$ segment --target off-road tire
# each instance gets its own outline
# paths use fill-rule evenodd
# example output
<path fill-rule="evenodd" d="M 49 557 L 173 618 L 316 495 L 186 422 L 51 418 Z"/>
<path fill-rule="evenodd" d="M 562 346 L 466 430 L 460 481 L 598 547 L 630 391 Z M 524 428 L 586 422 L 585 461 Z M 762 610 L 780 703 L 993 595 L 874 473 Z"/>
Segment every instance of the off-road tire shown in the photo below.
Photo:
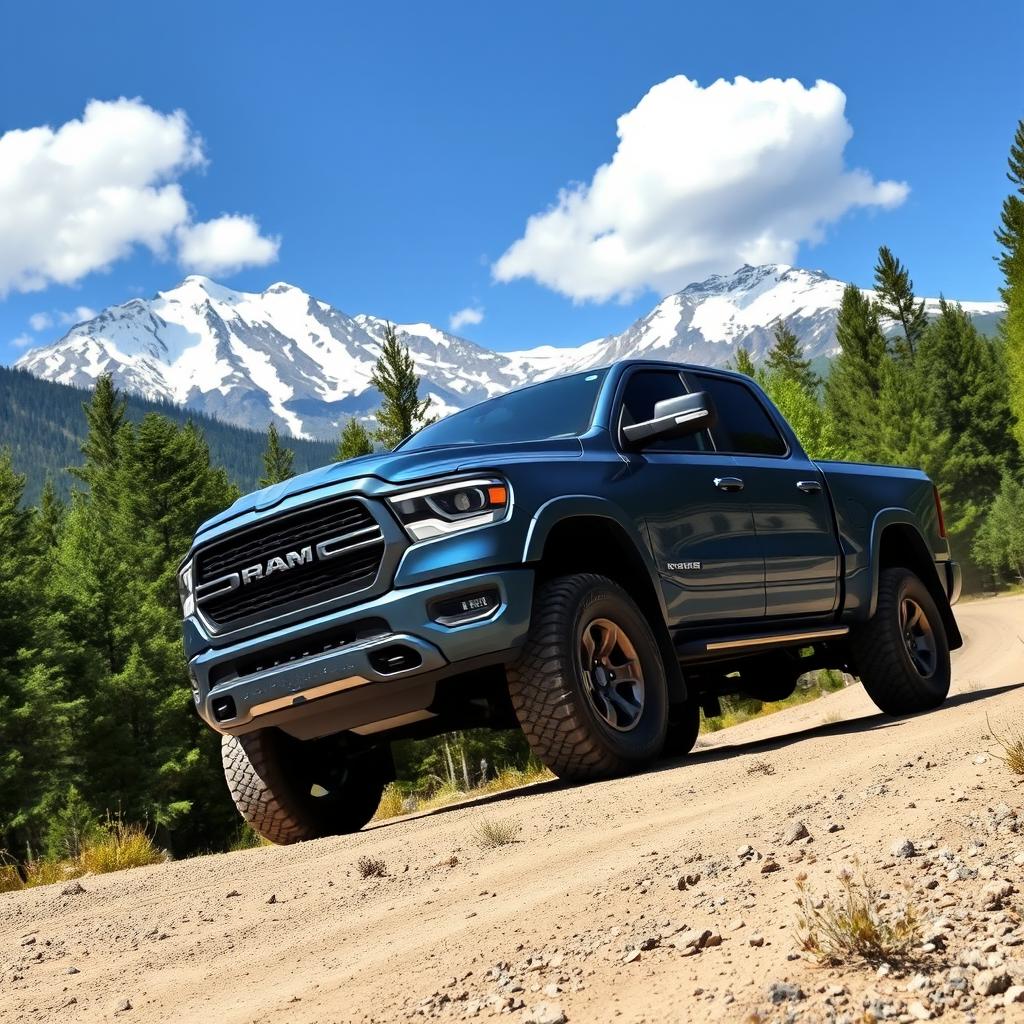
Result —
<path fill-rule="evenodd" d="M 241 816 L 254 830 L 271 843 L 282 845 L 357 831 L 371 819 L 377 808 L 388 778 L 389 751 L 363 756 L 340 776 L 336 792 L 318 798 L 310 793 L 316 776 L 302 769 L 302 757 L 294 755 L 303 745 L 273 729 L 264 729 L 239 736 L 222 736 L 222 761 L 228 789 Z"/>
<path fill-rule="evenodd" d="M 633 770 L 657 756 L 663 748 L 668 718 L 668 695 L 665 668 L 653 632 L 638 606 L 616 582 L 596 574 L 576 574 L 545 581 L 536 592 L 529 636 L 518 658 L 508 669 L 509 694 L 518 719 L 534 754 L 560 778 L 581 781 L 618 775 Z M 635 726 L 625 732 L 616 732 L 602 720 L 589 696 L 578 653 L 582 630 L 596 619 L 611 621 L 626 633 L 642 667 L 644 692 L 642 708 Z"/>
<path fill-rule="evenodd" d="M 682 757 L 690 753 L 695 745 L 700 731 L 701 711 L 699 703 L 692 699 L 683 704 L 675 705 L 670 709 L 668 726 L 662 753 L 664 757 Z"/>
<path fill-rule="evenodd" d="M 872 618 L 852 631 L 850 641 L 856 668 L 866 691 L 878 708 L 886 714 L 898 716 L 931 710 L 941 705 L 948 694 L 951 678 L 948 640 L 941 614 L 929 590 L 916 574 L 904 567 L 893 567 L 880 570 L 876 611 Z M 913 602 L 922 612 L 934 640 L 934 670 L 926 675 L 915 665 L 901 623 L 901 607 L 906 599 Z"/>

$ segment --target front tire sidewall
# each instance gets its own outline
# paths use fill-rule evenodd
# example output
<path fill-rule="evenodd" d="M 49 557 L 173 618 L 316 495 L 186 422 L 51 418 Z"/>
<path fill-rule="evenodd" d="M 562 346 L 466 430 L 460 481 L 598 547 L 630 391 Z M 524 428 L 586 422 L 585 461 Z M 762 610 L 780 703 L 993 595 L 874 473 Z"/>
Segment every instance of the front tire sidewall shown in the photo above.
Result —
<path fill-rule="evenodd" d="M 663 749 L 668 719 L 668 706 L 666 676 L 660 652 L 646 619 L 628 596 L 617 588 L 613 590 L 596 589 L 582 600 L 572 627 L 572 654 L 573 682 L 577 701 L 596 736 L 612 756 L 629 762 L 643 762 L 657 756 Z M 582 631 L 596 619 L 609 619 L 625 632 L 634 646 L 644 674 L 644 705 L 639 721 L 629 732 L 619 732 L 610 728 L 598 713 L 588 693 L 578 653 Z"/>
<path fill-rule="evenodd" d="M 627 773 L 660 754 L 667 729 L 668 703 L 666 675 L 658 645 L 642 612 L 624 590 L 613 581 L 594 574 L 578 574 L 551 579 L 537 588 L 530 631 L 518 658 L 508 668 L 509 693 L 519 721 L 534 754 L 560 778 L 573 781 L 584 781 Z M 594 707 L 583 676 L 579 651 L 581 634 L 587 624 L 598 618 L 606 618 L 625 631 L 636 652 L 644 677 L 644 704 L 639 722 L 627 733 L 610 728 Z"/>

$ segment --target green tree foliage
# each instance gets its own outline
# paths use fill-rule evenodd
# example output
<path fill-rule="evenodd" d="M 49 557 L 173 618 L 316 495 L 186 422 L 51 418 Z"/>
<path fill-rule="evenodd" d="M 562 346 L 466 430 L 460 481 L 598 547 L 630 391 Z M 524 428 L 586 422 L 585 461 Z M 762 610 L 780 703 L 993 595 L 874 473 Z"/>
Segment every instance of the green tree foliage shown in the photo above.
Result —
<path fill-rule="evenodd" d="M 274 422 L 268 426 L 267 445 L 263 453 L 264 472 L 257 484 L 260 488 L 264 488 L 284 481 L 291 478 L 295 475 L 293 470 L 294 452 L 281 445 L 278 431 Z"/>
<path fill-rule="evenodd" d="M 795 333 L 780 318 L 774 326 L 774 343 L 767 356 L 766 364 L 768 373 L 778 378 L 792 379 L 808 392 L 815 393 L 821 381 L 811 368 L 811 361 L 804 358 L 803 349 Z"/>
<path fill-rule="evenodd" d="M 0 848 L 21 852 L 39 838 L 52 805 L 74 771 L 72 749 L 81 707 L 68 698 L 58 650 L 48 648 L 49 636 L 45 600 L 46 571 L 43 564 L 50 554 L 43 544 L 39 517 L 21 506 L 25 478 L 14 472 L 9 451 L 0 450 Z"/>
<path fill-rule="evenodd" d="M 737 372 L 744 374 L 753 379 L 756 375 L 756 368 L 752 358 L 750 350 L 742 346 L 737 347 L 731 368 Z"/>
<path fill-rule="evenodd" d="M 1007 176 L 1013 186 L 1013 190 L 1003 203 L 1000 225 L 996 232 L 996 239 L 1001 249 L 998 260 L 1005 279 L 1000 293 L 1007 306 L 1007 313 L 1001 325 L 1001 336 L 1005 344 L 1006 359 L 1010 388 L 1010 403 L 1015 419 L 1014 430 L 1020 446 L 1024 450 L 1024 120 L 1018 122 L 1010 152 Z"/>
<path fill-rule="evenodd" d="M 371 378 L 371 383 L 381 394 L 383 402 L 377 414 L 378 427 L 375 437 L 390 451 L 415 430 L 429 422 L 425 415 L 430 404 L 429 396 L 421 400 L 418 396 L 419 381 L 409 349 L 399 341 L 393 326 L 389 321 L 386 326 L 382 349 Z"/>
<path fill-rule="evenodd" d="M 341 435 L 335 455 L 335 461 L 339 462 L 370 454 L 374 451 L 371 435 L 363 425 L 354 416 L 346 423 Z"/>
<path fill-rule="evenodd" d="M 813 391 L 797 377 L 777 370 L 759 374 L 757 379 L 793 429 L 805 450 L 812 459 L 826 460 L 843 458 L 843 451 L 838 442 L 833 421 Z"/>
<path fill-rule="evenodd" d="M 999 491 L 985 519 L 977 533 L 972 553 L 978 562 L 989 569 L 997 579 L 1008 574 L 1013 581 L 1024 582 L 1024 485 L 1018 477 L 1006 471 L 1002 478 Z"/>
<path fill-rule="evenodd" d="M 879 248 L 878 260 L 875 267 L 875 284 L 877 308 L 882 319 L 902 329 L 902 338 L 897 344 L 897 354 L 913 357 L 920 339 L 927 325 L 923 300 L 915 300 L 912 281 L 908 271 L 885 245 Z"/>
<path fill-rule="evenodd" d="M 887 345 L 879 323 L 878 310 L 856 285 L 849 284 L 844 290 L 837 321 L 836 333 L 840 351 L 833 361 L 824 389 L 825 407 L 833 424 L 837 441 L 845 456 L 854 460 L 869 461 L 878 455 L 878 407 L 883 375 L 883 365 L 887 359 Z"/>
<path fill-rule="evenodd" d="M 37 378 L 23 370 L 0 366 L 0 447 L 10 446 L 16 471 L 26 475 L 25 501 L 38 505 L 45 480 L 51 478 L 57 495 L 66 501 L 76 480 L 66 469 L 81 462 L 80 447 L 86 437 L 86 421 L 82 414 L 82 402 L 90 398 L 89 391 Z M 169 404 L 150 402 L 134 396 L 126 396 L 126 420 L 137 424 L 149 412 L 156 412 L 181 425 L 191 420 L 201 429 L 209 445 L 213 461 L 226 469 L 232 481 L 246 491 L 253 490 L 264 470 L 262 456 L 267 436 Z M 332 462 L 335 442 L 289 439 L 288 445 L 295 455 L 293 468 L 298 474 Z"/>

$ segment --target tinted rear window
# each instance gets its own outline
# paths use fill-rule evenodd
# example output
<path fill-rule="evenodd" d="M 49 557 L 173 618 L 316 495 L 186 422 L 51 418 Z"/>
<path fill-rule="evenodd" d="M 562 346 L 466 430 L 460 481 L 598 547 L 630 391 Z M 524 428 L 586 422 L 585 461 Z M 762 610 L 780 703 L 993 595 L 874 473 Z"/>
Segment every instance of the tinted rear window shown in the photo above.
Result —
<path fill-rule="evenodd" d="M 763 405 L 752 389 L 740 382 L 717 376 L 694 374 L 695 384 L 699 389 L 710 393 L 718 411 L 718 424 L 713 432 L 718 450 L 725 453 L 778 456 L 787 454 L 787 446 Z"/>

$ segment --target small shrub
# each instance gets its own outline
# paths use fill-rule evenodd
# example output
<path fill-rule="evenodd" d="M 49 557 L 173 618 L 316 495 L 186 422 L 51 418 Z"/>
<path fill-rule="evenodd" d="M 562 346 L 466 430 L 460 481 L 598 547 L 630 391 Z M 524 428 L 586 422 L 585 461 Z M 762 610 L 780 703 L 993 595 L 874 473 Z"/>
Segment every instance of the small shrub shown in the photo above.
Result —
<path fill-rule="evenodd" d="M 358 859 L 356 867 L 361 878 L 365 879 L 373 877 L 384 877 L 387 873 L 385 860 L 380 859 L 367 856 L 362 856 Z"/>
<path fill-rule="evenodd" d="M 24 866 L 25 875 L 24 888 L 29 888 L 62 882 L 79 877 L 87 871 L 78 860 L 63 860 L 44 859 L 30 862 Z"/>
<path fill-rule="evenodd" d="M 0 850 L 0 894 L 20 890 L 24 886 L 16 864 L 7 856 L 6 851 Z"/>
<path fill-rule="evenodd" d="M 391 782 L 385 788 L 373 820 L 383 820 L 399 816 L 405 812 L 404 806 L 405 796 L 401 790 L 395 782 Z"/>
<path fill-rule="evenodd" d="M 851 961 L 862 960 L 870 963 L 906 961 L 920 938 L 920 923 L 911 905 L 883 916 L 881 900 L 866 880 L 856 881 L 851 873 L 843 871 L 839 876 L 843 892 L 837 900 L 826 899 L 817 906 L 802 880 L 798 884 L 799 894 L 798 939 L 804 952 L 825 965 L 838 965 Z"/>
<path fill-rule="evenodd" d="M 139 826 L 126 823 L 118 817 L 108 817 L 101 834 L 85 843 L 78 861 L 84 872 L 99 874 L 158 863 L 166 859 L 164 854 L 157 849 L 148 833 Z"/>
<path fill-rule="evenodd" d="M 246 821 L 238 830 L 234 838 L 229 845 L 229 851 L 233 852 L 257 848 L 272 845 L 257 832 Z"/>
<path fill-rule="evenodd" d="M 475 830 L 475 838 L 478 845 L 485 849 L 493 848 L 517 842 L 522 829 L 521 823 L 511 817 L 503 819 L 492 819 L 479 823 Z"/>
<path fill-rule="evenodd" d="M 1005 763 L 1009 771 L 1015 775 L 1024 775 L 1024 732 L 1019 725 L 1011 726 L 1006 734 L 1001 736 L 993 730 L 987 716 L 986 716 L 989 732 L 1004 751 L 1002 755 L 995 755 Z"/>
<path fill-rule="evenodd" d="M 763 759 L 757 759 L 750 764 L 747 768 L 747 774 L 751 775 L 756 774 L 761 774 L 767 776 L 773 775 L 775 771 L 774 765 Z"/>

